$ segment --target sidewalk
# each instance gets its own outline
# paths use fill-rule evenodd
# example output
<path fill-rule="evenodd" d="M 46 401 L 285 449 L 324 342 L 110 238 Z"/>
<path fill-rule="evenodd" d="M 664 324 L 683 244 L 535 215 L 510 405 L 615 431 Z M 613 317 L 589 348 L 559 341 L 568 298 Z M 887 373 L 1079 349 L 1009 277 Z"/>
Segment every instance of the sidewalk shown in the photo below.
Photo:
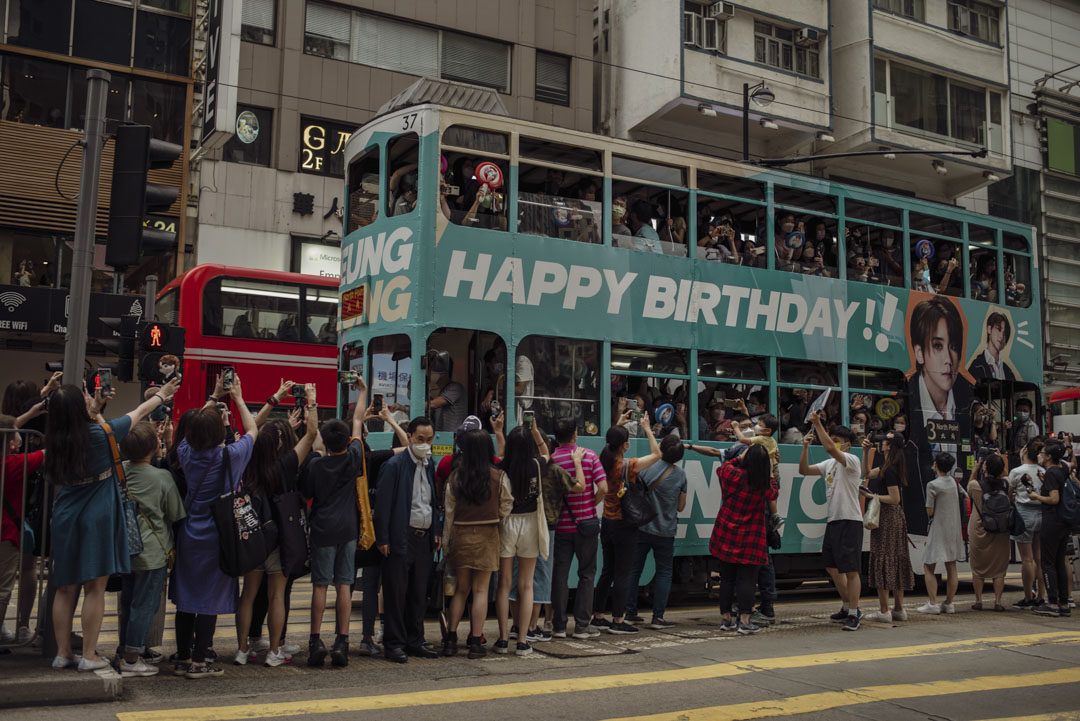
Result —
<path fill-rule="evenodd" d="M 0 656 L 0 708 L 81 704 L 117 701 L 122 695 L 122 678 L 111 668 L 95 672 L 80 673 L 72 670 L 56 671 L 51 669 L 49 660 L 42 658 L 39 648 L 13 648 L 11 654 Z"/>

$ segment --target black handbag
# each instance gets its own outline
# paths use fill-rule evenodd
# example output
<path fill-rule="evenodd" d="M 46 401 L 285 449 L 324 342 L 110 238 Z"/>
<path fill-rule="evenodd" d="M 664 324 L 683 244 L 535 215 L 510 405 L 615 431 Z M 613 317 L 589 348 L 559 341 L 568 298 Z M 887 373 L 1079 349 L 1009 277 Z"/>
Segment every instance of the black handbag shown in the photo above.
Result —
<path fill-rule="evenodd" d="M 659 484 L 673 470 L 671 466 L 662 473 L 659 478 L 648 486 L 639 480 L 629 481 L 629 461 L 624 459 L 622 466 L 622 485 L 620 499 L 621 511 L 624 524 L 635 528 L 639 528 L 655 520 L 658 514 L 657 510 L 650 500 L 649 495 L 653 487 Z"/>
<path fill-rule="evenodd" d="M 577 521 L 569 502 L 567 502 L 566 507 L 571 517 L 571 519 L 575 524 L 578 534 L 585 538 L 594 538 L 599 535 L 601 526 L 600 519 L 596 518 L 586 519 L 581 521 Z"/>
<path fill-rule="evenodd" d="M 278 547 L 283 575 L 287 578 L 298 578 L 310 572 L 309 557 L 309 531 L 302 497 L 298 490 L 283 492 L 272 499 L 273 504 L 276 509 L 280 523 L 277 527 L 278 533 Z"/>
<path fill-rule="evenodd" d="M 268 545 L 264 525 L 273 525 L 272 520 L 265 524 L 261 523 L 249 494 L 241 491 L 229 491 L 229 456 L 226 448 L 222 458 L 222 494 L 209 505 L 219 536 L 219 568 L 228 576 L 239 577 L 257 568 L 264 563 L 273 547 Z M 276 526 L 273 530 L 276 536 Z"/>

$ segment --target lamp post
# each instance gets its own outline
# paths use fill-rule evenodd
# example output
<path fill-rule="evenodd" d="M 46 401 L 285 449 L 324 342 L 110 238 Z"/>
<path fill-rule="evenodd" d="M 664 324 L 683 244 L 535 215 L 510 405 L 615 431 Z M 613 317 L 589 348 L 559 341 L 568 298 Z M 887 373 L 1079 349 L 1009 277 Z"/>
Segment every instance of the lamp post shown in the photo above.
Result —
<path fill-rule="evenodd" d="M 752 99 L 756 105 L 763 107 L 767 106 L 775 100 L 775 93 L 765 86 L 766 82 L 762 81 L 752 87 L 744 82 L 743 91 L 743 117 L 742 138 L 743 142 L 742 161 L 746 163 L 749 159 L 749 106 Z"/>

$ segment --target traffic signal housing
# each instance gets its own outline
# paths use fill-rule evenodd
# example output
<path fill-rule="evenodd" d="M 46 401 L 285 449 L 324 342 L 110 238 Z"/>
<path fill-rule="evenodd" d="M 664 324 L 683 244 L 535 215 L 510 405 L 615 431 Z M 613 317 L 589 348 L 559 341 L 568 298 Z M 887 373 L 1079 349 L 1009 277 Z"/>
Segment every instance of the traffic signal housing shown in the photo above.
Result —
<path fill-rule="evenodd" d="M 176 372 L 182 371 L 182 361 L 185 349 L 185 329 L 180 326 L 153 321 L 139 323 L 137 331 L 138 351 L 137 365 L 138 369 L 138 379 L 142 381 L 158 382 L 162 380 L 159 368 L 160 361 L 167 355 L 174 355 L 178 360 Z"/>
<path fill-rule="evenodd" d="M 149 213 L 166 211 L 178 199 L 178 188 L 147 182 L 148 170 L 169 168 L 182 152 L 182 146 L 151 138 L 151 127 L 144 125 L 120 125 L 116 133 L 106 256 L 106 263 L 116 269 L 139 265 L 144 254 L 152 255 L 170 251 L 177 246 L 177 234 L 143 226 L 144 217 Z"/>
<path fill-rule="evenodd" d="M 100 318 L 101 322 L 119 337 L 100 339 L 101 344 L 110 352 L 114 353 L 118 356 L 119 361 L 114 370 L 116 379 L 125 382 L 133 380 L 135 357 L 135 350 L 137 323 L 137 318 L 130 316 Z"/>

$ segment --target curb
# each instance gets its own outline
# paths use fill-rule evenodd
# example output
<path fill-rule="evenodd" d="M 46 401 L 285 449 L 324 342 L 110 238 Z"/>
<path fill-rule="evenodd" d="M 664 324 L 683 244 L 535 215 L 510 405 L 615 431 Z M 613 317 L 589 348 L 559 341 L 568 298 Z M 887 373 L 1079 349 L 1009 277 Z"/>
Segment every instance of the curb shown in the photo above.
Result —
<path fill-rule="evenodd" d="M 121 697 L 123 684 L 120 674 L 110 667 L 89 673 L 46 671 L 29 678 L 24 676 L 0 681 L 0 708 L 35 707 L 86 704 L 118 701 Z"/>

